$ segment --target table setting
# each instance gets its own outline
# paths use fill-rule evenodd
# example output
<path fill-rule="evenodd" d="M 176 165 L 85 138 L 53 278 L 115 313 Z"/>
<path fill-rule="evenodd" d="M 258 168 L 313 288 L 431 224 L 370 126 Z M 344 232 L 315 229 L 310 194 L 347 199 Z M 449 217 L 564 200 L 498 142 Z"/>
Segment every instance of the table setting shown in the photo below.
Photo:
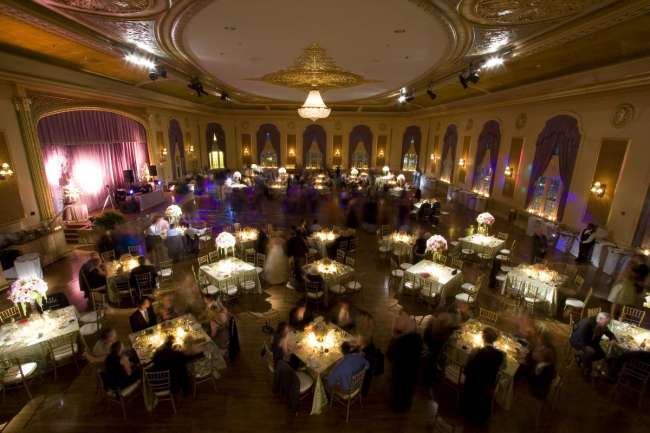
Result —
<path fill-rule="evenodd" d="M 505 295 L 507 289 L 512 293 L 536 291 L 538 299 L 542 299 L 548 306 L 549 311 L 552 315 L 556 310 L 557 306 L 557 293 L 560 287 L 564 285 L 568 279 L 567 276 L 553 270 L 542 264 L 528 265 L 530 264 L 523 264 L 510 270 L 506 277 L 506 283 L 502 288 L 502 295 Z"/>
<path fill-rule="evenodd" d="M 408 256 L 411 260 L 413 257 L 413 248 L 415 244 L 416 240 L 416 236 L 407 232 L 397 231 L 383 238 L 384 245 L 388 246 L 393 253 L 401 257 L 404 256 Z"/>
<path fill-rule="evenodd" d="M 506 410 L 511 408 L 514 395 L 514 378 L 520 364 L 524 362 L 528 352 L 527 344 L 519 340 L 512 335 L 499 330 L 499 337 L 493 346 L 506 354 L 506 360 L 499 374 L 496 391 L 496 400 Z M 486 325 L 475 319 L 470 319 L 454 332 L 447 347 L 447 357 L 462 365 L 466 364 L 473 351 L 484 346 L 482 332 Z"/>
<path fill-rule="evenodd" d="M 328 304 L 329 286 L 350 278 L 355 269 L 349 266 L 332 259 L 324 258 L 305 265 L 303 267 L 303 272 L 306 274 L 318 275 L 323 279 L 324 285 L 324 303 L 326 307 Z"/>
<path fill-rule="evenodd" d="M 617 320 L 611 320 L 609 327 L 610 331 L 616 336 L 617 340 L 611 341 L 604 336 L 601 342 L 601 346 L 608 356 L 619 356 L 627 352 L 632 352 L 643 351 L 650 352 L 650 330 L 628 323 Z"/>
<path fill-rule="evenodd" d="M 335 228 L 333 229 L 324 229 L 314 232 L 310 237 L 310 239 L 315 245 L 319 251 L 321 257 L 328 257 L 327 246 L 335 242 L 342 234 L 340 230 Z"/>
<path fill-rule="evenodd" d="M 119 303 L 120 297 L 116 287 L 116 282 L 121 279 L 128 280 L 131 272 L 135 267 L 139 266 L 138 257 L 132 256 L 129 254 L 124 254 L 119 258 L 105 263 L 107 287 L 107 294 L 109 302 L 114 303 Z M 147 259 L 147 264 L 151 264 L 150 263 Z"/>
<path fill-rule="evenodd" d="M 250 280 L 255 281 L 257 294 L 262 294 L 262 287 L 255 266 L 235 257 L 228 257 L 214 263 L 203 265 L 199 267 L 199 273 L 207 278 L 210 283 L 219 288 L 226 287 L 230 282 L 237 285 L 241 282 Z"/>
<path fill-rule="evenodd" d="M 419 280 L 422 286 L 427 285 L 425 283 L 429 283 L 431 287 L 431 292 L 429 296 L 439 295 L 441 299 L 441 305 L 445 305 L 446 299 L 454 296 L 462 284 L 462 271 L 430 260 L 423 260 L 405 270 L 405 275 L 402 280 L 398 289 L 398 293 L 402 293 L 404 289 L 404 284 L 408 278 L 415 278 Z"/>

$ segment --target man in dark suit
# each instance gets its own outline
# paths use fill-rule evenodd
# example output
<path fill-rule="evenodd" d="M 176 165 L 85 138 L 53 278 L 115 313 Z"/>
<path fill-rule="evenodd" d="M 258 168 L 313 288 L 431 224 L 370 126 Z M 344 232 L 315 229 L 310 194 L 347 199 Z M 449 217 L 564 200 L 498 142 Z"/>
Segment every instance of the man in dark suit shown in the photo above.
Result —
<path fill-rule="evenodd" d="M 152 303 L 150 298 L 145 296 L 140 301 L 137 309 L 129 318 L 130 325 L 133 332 L 137 332 L 150 327 L 156 325 L 156 316 L 152 307 Z"/>
<path fill-rule="evenodd" d="M 155 267 L 146 263 L 146 259 L 144 256 L 140 256 L 138 259 L 139 266 L 132 269 L 130 276 L 130 285 L 134 288 L 138 288 L 136 275 L 149 275 L 150 287 L 148 288 L 152 289 L 156 287 L 156 283 L 157 273 Z"/>
<path fill-rule="evenodd" d="M 607 328 L 611 320 L 611 316 L 607 313 L 601 311 L 597 316 L 584 318 L 577 324 L 570 338 L 570 344 L 578 353 L 576 356 L 578 363 L 582 367 L 585 378 L 589 379 L 591 376 L 591 370 L 593 362 L 604 358 L 605 354 L 600 345 L 600 341 L 603 335 L 607 336 L 611 340 L 616 340 L 616 336 Z"/>
<path fill-rule="evenodd" d="M 472 354 L 464 369 L 465 379 L 462 402 L 462 410 L 464 418 L 474 424 L 483 424 L 488 421 L 491 414 L 492 400 L 496 385 L 498 374 L 505 360 L 505 354 L 493 346 L 498 337 L 497 331 L 492 328 L 486 327 L 482 334 L 484 346 Z"/>

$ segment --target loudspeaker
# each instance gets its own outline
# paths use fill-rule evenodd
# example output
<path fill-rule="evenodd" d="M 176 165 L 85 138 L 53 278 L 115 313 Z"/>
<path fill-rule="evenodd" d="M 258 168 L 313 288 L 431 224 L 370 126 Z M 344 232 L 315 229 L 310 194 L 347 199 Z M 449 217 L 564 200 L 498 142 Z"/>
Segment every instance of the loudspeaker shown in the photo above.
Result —
<path fill-rule="evenodd" d="M 157 176 L 157 166 L 155 165 L 149 165 L 149 175 L 152 176 Z"/>
<path fill-rule="evenodd" d="M 134 183 L 135 179 L 134 178 L 133 170 L 124 170 L 123 172 L 124 180 L 127 184 L 131 184 Z"/>

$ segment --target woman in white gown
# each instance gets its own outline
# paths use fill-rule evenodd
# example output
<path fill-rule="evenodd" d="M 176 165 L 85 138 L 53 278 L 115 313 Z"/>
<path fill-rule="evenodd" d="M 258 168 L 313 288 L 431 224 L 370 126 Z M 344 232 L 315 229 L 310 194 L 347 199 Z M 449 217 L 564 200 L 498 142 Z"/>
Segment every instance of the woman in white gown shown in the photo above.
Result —
<path fill-rule="evenodd" d="M 288 279 L 288 258 L 285 251 L 283 238 L 273 237 L 268 241 L 267 256 L 264 268 L 263 275 L 266 282 L 272 285 L 277 285 L 284 284 Z"/>

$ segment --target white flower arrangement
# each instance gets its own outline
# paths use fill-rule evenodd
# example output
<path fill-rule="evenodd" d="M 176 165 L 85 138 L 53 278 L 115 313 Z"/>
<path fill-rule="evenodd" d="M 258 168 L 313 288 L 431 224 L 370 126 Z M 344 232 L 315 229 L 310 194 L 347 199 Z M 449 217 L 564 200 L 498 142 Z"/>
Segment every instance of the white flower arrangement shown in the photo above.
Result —
<path fill-rule="evenodd" d="M 232 179 L 236 182 L 240 182 L 240 181 L 242 177 L 241 173 L 239 171 L 235 171 L 233 174 Z"/>
<path fill-rule="evenodd" d="M 403 175 L 405 174 L 399 174 L 396 179 L 399 183 L 404 183 L 406 180 L 405 176 Z"/>
<path fill-rule="evenodd" d="M 228 232 L 223 231 L 217 236 L 215 241 L 218 248 L 226 249 L 229 248 L 234 248 L 236 243 L 236 239 L 234 235 Z"/>
<path fill-rule="evenodd" d="M 278 174 L 281 175 L 286 175 L 287 173 L 287 171 L 285 167 L 280 167 L 278 170 Z"/>
<path fill-rule="evenodd" d="M 480 214 L 479 214 L 476 219 L 477 223 L 483 226 L 490 226 L 495 222 L 495 218 L 489 213 L 488 212 L 484 212 Z"/>
<path fill-rule="evenodd" d="M 181 209 L 178 205 L 171 205 L 166 208 L 164 215 L 166 219 L 171 223 L 169 224 L 177 224 L 182 216 L 183 213 Z"/>
<path fill-rule="evenodd" d="M 352 168 L 350 172 L 351 176 L 358 176 L 359 172 L 357 168 Z"/>
<path fill-rule="evenodd" d="M 48 288 L 47 283 L 43 280 L 37 277 L 28 277 L 26 278 L 21 278 L 12 283 L 8 299 L 18 306 L 19 306 L 24 316 L 26 313 L 26 305 L 35 302 L 40 306 L 42 306 L 42 301 L 46 296 Z"/>
<path fill-rule="evenodd" d="M 427 240 L 426 245 L 426 250 L 431 251 L 435 253 L 439 253 L 447 250 L 448 244 L 446 240 L 443 236 L 439 235 L 433 235 Z"/>
<path fill-rule="evenodd" d="M 385 166 L 382 168 L 382 172 L 385 174 L 387 174 L 391 171 L 390 170 L 389 166 Z"/>

